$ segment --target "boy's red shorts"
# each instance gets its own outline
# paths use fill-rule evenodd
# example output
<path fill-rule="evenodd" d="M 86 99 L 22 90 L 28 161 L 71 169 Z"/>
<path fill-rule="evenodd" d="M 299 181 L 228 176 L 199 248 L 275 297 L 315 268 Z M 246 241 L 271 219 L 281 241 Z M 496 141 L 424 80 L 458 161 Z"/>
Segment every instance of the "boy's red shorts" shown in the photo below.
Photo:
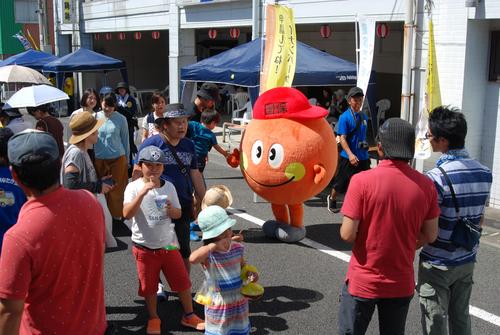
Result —
<path fill-rule="evenodd" d="M 157 293 L 160 275 L 160 271 L 163 272 L 172 291 L 176 292 L 180 292 L 191 288 L 191 283 L 181 255 L 178 250 L 168 250 L 162 249 L 153 251 L 140 248 L 134 246 L 132 250 L 134 256 L 136 260 L 137 271 L 139 279 L 139 287 L 138 294 L 143 297 L 152 295 Z"/>

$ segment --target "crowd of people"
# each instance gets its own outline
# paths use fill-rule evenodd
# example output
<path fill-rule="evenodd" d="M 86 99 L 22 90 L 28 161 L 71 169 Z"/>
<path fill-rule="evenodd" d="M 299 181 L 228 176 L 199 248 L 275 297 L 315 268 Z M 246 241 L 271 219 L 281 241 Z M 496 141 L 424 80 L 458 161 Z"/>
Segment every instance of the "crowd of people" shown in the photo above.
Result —
<path fill-rule="evenodd" d="M 33 130 L 24 125 L 19 110 L 5 109 L 0 112 L 0 199 L 4 205 L 0 208 L 0 334 L 112 334 L 113 330 L 106 322 L 104 295 L 103 263 L 105 248 L 118 245 L 112 233 L 124 225 L 123 220 L 131 220 L 132 253 L 136 263 L 139 282 L 138 295 L 144 298 L 148 317 L 146 334 L 161 334 L 161 322 L 158 314 L 157 294 L 163 290 L 160 273 L 164 275 L 171 290 L 177 292 L 183 311 L 180 324 L 210 334 L 248 334 L 250 330 L 248 299 L 240 293 L 244 282 L 240 274 L 245 266 L 243 236 L 230 230 L 235 222 L 224 209 L 232 203 L 230 191 L 222 185 L 207 189 L 203 174 L 212 147 L 226 158 L 230 155 L 218 142 L 212 131 L 221 119 L 215 108 L 220 99 L 217 85 L 205 82 L 199 89 L 192 110 L 186 110 L 182 104 L 168 104 L 168 99 L 159 92 L 152 96 L 152 112 L 145 116 L 140 126 L 137 121 L 137 107 L 125 83 L 118 83 L 116 91 L 87 89 L 81 98 L 81 108 L 72 113 L 69 124 L 71 135 L 67 149 L 63 145 L 63 128 L 60 121 L 50 115 L 50 106 L 44 105 L 27 109 L 37 119 Z M 468 308 L 479 238 L 469 231 L 480 230 L 492 179 L 490 170 L 470 157 L 464 147 L 468 127 L 464 115 L 454 108 L 442 106 L 431 111 L 427 136 L 434 151 L 442 153 L 436 167 L 424 175 L 411 168 L 415 147 L 415 128 L 400 118 L 390 118 L 380 127 L 376 140 L 376 152 L 381 161 L 376 168 L 371 168 L 368 153 L 367 118 L 360 112 L 365 94 L 359 87 L 349 89 L 346 99 L 331 100 L 324 91 L 326 107 L 338 111 L 338 125 L 335 130 L 340 148 L 339 166 L 327 204 L 329 211 L 343 214 L 340 237 L 354 245 L 345 281 L 342 285 L 339 312 L 339 334 L 364 334 L 377 307 L 381 334 L 404 334 L 407 311 L 415 290 L 419 297 L 422 315 L 422 333 L 430 334 L 471 334 Z M 206 304 L 204 318 L 194 314 L 190 273 L 190 264 L 202 264 L 208 285 L 216 292 Z M 196 227 L 202 232 L 203 247 L 191 252 L 190 240 Z M 416 289 L 413 268 L 414 253 L 422 247 Z M 140 127 L 143 131 L 139 148 L 135 147 L 134 134 Z M 257 271 L 248 271 L 248 281 L 258 281 Z M 339 193 L 346 193 L 342 205 L 336 201 Z"/>

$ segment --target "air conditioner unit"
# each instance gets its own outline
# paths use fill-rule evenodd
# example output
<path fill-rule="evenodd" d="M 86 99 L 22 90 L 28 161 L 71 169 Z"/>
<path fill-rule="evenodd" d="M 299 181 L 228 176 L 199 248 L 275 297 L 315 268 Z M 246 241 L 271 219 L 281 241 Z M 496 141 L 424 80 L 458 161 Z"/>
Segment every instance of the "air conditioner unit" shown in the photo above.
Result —
<path fill-rule="evenodd" d="M 479 0 L 465 0 L 465 7 L 477 7 Z"/>

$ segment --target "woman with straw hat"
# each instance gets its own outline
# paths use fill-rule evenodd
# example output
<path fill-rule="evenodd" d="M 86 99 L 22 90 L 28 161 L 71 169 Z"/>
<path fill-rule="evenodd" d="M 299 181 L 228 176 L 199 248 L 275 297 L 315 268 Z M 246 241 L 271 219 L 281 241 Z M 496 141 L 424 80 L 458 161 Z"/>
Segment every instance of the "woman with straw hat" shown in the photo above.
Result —
<path fill-rule="evenodd" d="M 83 111 L 74 115 L 69 124 L 72 134 L 69 140 L 70 145 L 67 149 L 62 159 L 62 180 L 64 187 L 71 189 L 85 189 L 95 194 L 104 210 L 106 225 L 106 247 L 116 247 L 116 241 L 112 235 L 111 231 L 112 219 L 108 209 L 104 195 L 112 189 L 113 182 L 109 175 L 99 180 L 95 169 L 87 150 L 92 149 L 98 138 L 98 130 L 104 122 L 104 119 L 96 120 L 88 111 Z"/>

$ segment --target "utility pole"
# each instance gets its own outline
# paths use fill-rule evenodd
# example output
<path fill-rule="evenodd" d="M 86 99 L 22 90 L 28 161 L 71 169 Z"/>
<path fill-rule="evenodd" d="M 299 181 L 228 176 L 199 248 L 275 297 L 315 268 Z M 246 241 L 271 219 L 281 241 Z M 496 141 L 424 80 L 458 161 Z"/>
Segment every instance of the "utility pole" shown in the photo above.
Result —
<path fill-rule="evenodd" d="M 51 46 L 49 40 L 49 34 L 47 6 L 47 0 L 38 0 L 38 8 L 37 12 L 38 16 L 39 31 L 40 41 L 40 50 L 48 53 L 52 53 Z"/>
<path fill-rule="evenodd" d="M 261 0 L 252 0 L 252 40 L 253 40 L 262 36 L 261 25 L 261 3 L 260 5 Z"/>
<path fill-rule="evenodd" d="M 414 18 L 414 0 L 407 0 L 405 21 L 404 26 L 404 41 L 403 58 L 402 81 L 401 106 L 401 119 L 411 122 L 410 118 L 411 94 L 412 69 L 411 68 L 412 64 L 413 44 Z"/>

